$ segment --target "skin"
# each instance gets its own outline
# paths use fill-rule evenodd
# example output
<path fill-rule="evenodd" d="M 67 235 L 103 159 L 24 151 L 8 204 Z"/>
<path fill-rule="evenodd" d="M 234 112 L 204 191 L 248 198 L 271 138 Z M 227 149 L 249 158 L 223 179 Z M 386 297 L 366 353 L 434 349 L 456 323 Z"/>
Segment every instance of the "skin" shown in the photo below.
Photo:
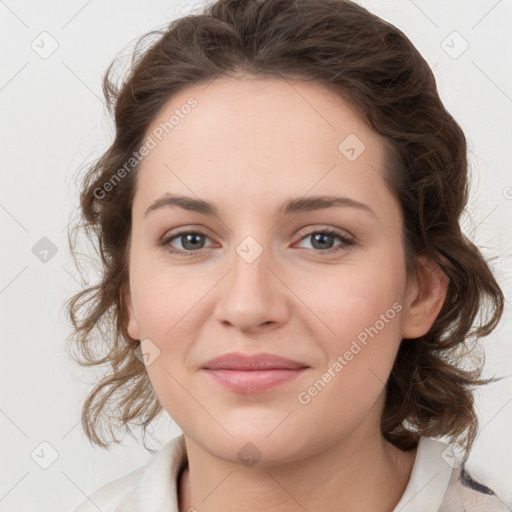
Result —
<path fill-rule="evenodd" d="M 193 96 L 199 103 L 146 155 L 139 172 L 132 212 L 129 281 L 125 296 L 129 335 L 159 349 L 159 354 L 147 367 L 149 377 L 162 406 L 183 430 L 189 462 L 179 482 L 179 510 L 221 511 L 240 510 L 314 510 L 375 511 L 392 511 L 406 488 L 417 450 L 403 452 L 384 439 L 379 428 L 384 402 L 384 388 L 402 338 L 415 338 L 427 332 L 441 309 L 449 280 L 430 259 L 418 258 L 420 281 L 406 275 L 402 237 L 403 222 L 399 205 L 383 180 L 384 139 L 370 129 L 343 100 L 311 82 L 258 79 L 242 76 L 189 87 L 170 99 L 149 127 L 148 135 Z M 295 379 L 259 394 L 238 394 L 217 384 L 199 368 L 209 359 L 234 350 L 248 354 L 267 352 L 303 362 L 310 367 Z M 298 394 L 309 389 L 364 330 L 376 322 L 396 302 L 403 307 L 308 404 L 298 403 Z M 357 208 L 343 206 L 281 216 L 277 210 L 286 199 L 315 195 L 342 195 L 369 205 L 374 215 Z M 145 209 L 166 192 L 212 201 L 220 211 L 215 217 L 168 205 L 144 215 Z M 163 248 L 158 242 L 179 228 L 199 229 L 207 235 L 199 238 L 195 249 L 181 236 Z M 331 226 L 357 242 L 347 247 L 335 237 L 321 248 L 311 235 Z M 365 143 L 365 150 L 352 162 L 337 148 L 350 133 Z M 250 235 L 263 249 L 259 257 L 249 264 L 235 249 Z M 249 468 L 236 455 L 250 441 L 262 458 Z M 168 248 L 191 254 L 183 255 L 168 252 Z M 340 250 L 325 255 L 326 250 L 336 247 Z"/>

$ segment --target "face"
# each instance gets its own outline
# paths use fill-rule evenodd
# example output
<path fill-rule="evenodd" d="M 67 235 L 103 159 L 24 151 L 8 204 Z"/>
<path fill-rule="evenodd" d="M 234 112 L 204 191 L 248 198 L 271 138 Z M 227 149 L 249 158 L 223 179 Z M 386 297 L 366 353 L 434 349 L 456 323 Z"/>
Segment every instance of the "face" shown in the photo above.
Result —
<path fill-rule="evenodd" d="M 384 397 L 384 388 L 402 338 L 423 334 L 435 316 L 435 311 L 424 321 L 413 318 L 416 286 L 406 275 L 402 235 L 403 225 L 399 205 L 383 181 L 384 142 L 340 99 L 313 83 L 241 78 L 220 80 L 186 89 L 169 100 L 145 134 L 155 141 L 140 167 L 133 204 L 128 293 L 129 336 L 142 340 L 149 378 L 162 405 L 181 428 L 187 438 L 211 454 L 225 460 L 241 462 L 245 450 L 265 464 L 297 460 L 317 453 L 359 432 L 361 437 L 378 435 Z M 234 359 L 212 362 L 216 357 L 234 354 Z M 175 196 L 186 196 L 190 200 L 180 206 Z M 342 198 L 331 202 L 317 198 Z"/>

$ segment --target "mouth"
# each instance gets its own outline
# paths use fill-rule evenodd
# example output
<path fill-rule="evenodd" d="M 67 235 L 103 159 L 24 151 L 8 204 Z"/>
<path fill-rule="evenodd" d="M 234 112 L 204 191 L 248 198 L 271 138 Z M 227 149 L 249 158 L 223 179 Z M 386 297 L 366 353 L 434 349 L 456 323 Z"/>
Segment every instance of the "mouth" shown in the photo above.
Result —
<path fill-rule="evenodd" d="M 209 376 L 213 381 L 234 392 L 245 394 L 262 392 L 288 382 L 301 375 L 310 367 L 304 363 L 279 356 L 265 353 L 250 355 L 238 353 L 232 353 L 220 356 L 209 361 L 202 366 L 201 370 Z"/>

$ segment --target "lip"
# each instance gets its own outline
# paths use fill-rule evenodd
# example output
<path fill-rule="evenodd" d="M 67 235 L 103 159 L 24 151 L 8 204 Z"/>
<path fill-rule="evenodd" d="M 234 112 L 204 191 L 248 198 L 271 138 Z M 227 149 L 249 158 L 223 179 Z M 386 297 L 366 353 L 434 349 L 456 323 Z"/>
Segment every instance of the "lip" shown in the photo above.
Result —
<path fill-rule="evenodd" d="M 201 370 L 208 374 L 214 381 L 234 392 L 247 394 L 262 392 L 290 381 L 305 372 L 310 367 L 303 363 L 272 354 L 264 353 L 249 355 L 238 353 L 232 353 L 219 356 L 202 365 Z"/>

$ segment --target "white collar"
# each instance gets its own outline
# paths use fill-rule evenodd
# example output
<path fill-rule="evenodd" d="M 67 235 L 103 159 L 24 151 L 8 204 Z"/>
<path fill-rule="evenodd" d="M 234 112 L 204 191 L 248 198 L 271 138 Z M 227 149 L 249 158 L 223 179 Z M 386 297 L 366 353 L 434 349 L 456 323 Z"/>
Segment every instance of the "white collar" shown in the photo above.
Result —
<path fill-rule="evenodd" d="M 416 456 L 412 471 L 404 493 L 393 512 L 431 512 L 438 511 L 442 504 L 452 475 L 453 470 L 446 455 L 448 446 L 446 442 L 426 437 L 420 437 L 418 444 Z"/>

